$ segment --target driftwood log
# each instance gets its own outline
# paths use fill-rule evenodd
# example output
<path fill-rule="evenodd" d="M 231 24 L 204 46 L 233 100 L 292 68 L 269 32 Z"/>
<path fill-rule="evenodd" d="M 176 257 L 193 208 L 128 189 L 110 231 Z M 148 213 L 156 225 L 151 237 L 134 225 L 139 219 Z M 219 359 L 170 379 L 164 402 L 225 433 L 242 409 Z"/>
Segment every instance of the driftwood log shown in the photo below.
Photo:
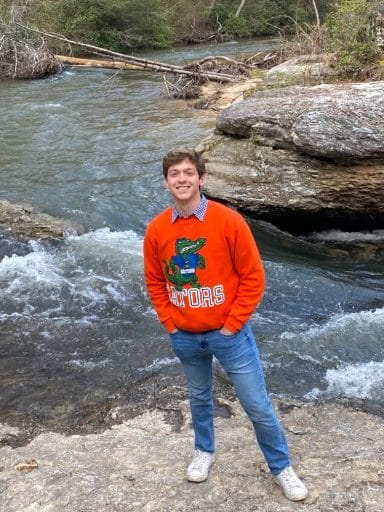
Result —
<path fill-rule="evenodd" d="M 81 42 L 71 40 L 63 36 L 20 25 L 23 28 L 39 34 L 45 37 L 59 40 L 78 47 L 83 48 L 92 53 L 107 56 L 113 59 L 121 61 L 136 66 L 134 69 L 141 69 L 186 76 L 192 77 L 201 80 L 208 80 L 222 82 L 232 82 L 238 80 L 240 76 L 231 74 L 204 70 L 198 66 L 198 69 L 190 69 L 190 66 L 182 67 L 176 66 L 171 64 L 154 61 L 124 54 Z"/>
<path fill-rule="evenodd" d="M 62 63 L 65 64 L 80 66 L 97 67 L 115 69 L 142 70 L 142 67 L 132 64 L 126 62 L 109 60 L 89 59 L 69 56 L 59 55 L 54 56 Z"/>

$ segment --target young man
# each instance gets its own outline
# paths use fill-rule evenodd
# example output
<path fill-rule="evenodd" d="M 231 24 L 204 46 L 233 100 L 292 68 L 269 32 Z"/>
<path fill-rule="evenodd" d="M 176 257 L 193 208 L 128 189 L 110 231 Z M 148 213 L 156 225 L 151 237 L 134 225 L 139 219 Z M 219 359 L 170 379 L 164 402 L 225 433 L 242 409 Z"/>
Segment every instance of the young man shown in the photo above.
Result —
<path fill-rule="evenodd" d="M 248 226 L 240 214 L 218 203 L 207 199 L 201 192 L 206 172 L 203 157 L 193 150 L 182 148 L 170 152 L 163 158 L 163 172 L 165 184 L 173 200 L 173 205 L 167 208 L 149 223 L 144 240 L 144 266 L 147 289 L 160 321 L 170 336 L 173 350 L 181 362 L 189 389 L 190 406 L 195 439 L 195 455 L 187 470 L 187 479 L 194 482 L 206 481 L 215 453 L 212 386 L 213 382 L 212 361 L 214 355 L 229 376 L 241 404 L 253 425 L 257 440 L 272 474 L 288 499 L 298 502 L 307 496 L 307 488 L 292 469 L 286 439 L 267 394 L 258 350 L 248 321 L 262 297 L 265 286 L 264 270 L 256 244 Z"/>

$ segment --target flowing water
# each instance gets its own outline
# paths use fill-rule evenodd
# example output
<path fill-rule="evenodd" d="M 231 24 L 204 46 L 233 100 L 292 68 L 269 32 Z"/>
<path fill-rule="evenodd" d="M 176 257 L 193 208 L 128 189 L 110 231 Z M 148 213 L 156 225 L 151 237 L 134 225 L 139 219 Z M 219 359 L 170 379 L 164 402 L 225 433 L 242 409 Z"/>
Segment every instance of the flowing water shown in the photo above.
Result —
<path fill-rule="evenodd" d="M 0 82 L 0 199 L 30 203 L 54 215 L 71 219 L 85 228 L 82 235 L 69 234 L 62 243 L 12 243 L 3 233 L 0 237 L 0 387 L 0 421 L 16 422 L 31 421 L 70 428 L 90 420 L 91 412 L 102 408 L 106 400 L 114 400 L 128 386 L 157 372 L 180 371 L 170 350 L 167 336 L 159 325 L 145 292 L 142 271 L 142 243 L 145 227 L 149 219 L 169 203 L 161 178 L 161 158 L 169 148 L 181 145 L 192 146 L 212 132 L 215 117 L 206 112 L 195 110 L 165 97 L 162 76 L 148 73 L 81 68 L 68 68 L 59 76 L 39 81 Z M 345 396 L 379 404 L 384 403 L 384 300 L 383 259 L 360 261 L 321 249 L 324 237 L 340 239 L 356 235 L 337 233 L 314 235 L 306 240 L 298 240 L 266 224 L 253 221 L 252 226 L 266 265 L 268 286 L 264 300 L 252 319 L 252 325 L 260 344 L 270 391 L 282 395 L 287 394 L 317 399 Z M 185 62 L 211 54 L 255 53 L 268 47 L 271 42 L 254 42 L 241 45 L 234 43 L 214 47 L 206 46 L 150 53 L 146 57 L 164 61 Z M 384 239 L 384 231 L 368 234 L 372 241 Z"/>

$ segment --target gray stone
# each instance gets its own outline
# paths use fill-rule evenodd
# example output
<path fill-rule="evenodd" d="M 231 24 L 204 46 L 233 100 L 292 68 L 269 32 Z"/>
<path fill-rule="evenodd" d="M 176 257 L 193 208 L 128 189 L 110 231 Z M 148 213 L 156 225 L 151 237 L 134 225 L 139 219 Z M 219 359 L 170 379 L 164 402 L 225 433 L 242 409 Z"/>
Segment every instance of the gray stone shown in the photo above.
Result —
<path fill-rule="evenodd" d="M 203 152 L 208 172 L 208 178 L 204 190 L 209 196 L 233 206 L 251 217 L 264 220 L 292 233 L 298 233 L 330 228 L 339 228 L 347 230 L 370 229 L 384 226 L 384 160 L 367 160 L 348 165 L 338 165 L 333 162 L 308 156 L 300 152 L 287 149 L 276 149 L 256 144 L 249 138 L 237 138 L 224 135 L 214 135 L 198 144 L 197 149 Z"/>
<path fill-rule="evenodd" d="M 371 83 L 327 85 L 308 87 L 291 87 L 257 92 L 250 98 L 231 105 L 221 111 L 217 118 L 217 133 L 200 143 L 196 148 L 203 152 L 209 175 L 205 190 L 207 195 L 229 204 L 252 217 L 270 222 L 293 234 L 326 229 L 367 230 L 384 228 L 384 81 Z"/>
<path fill-rule="evenodd" d="M 52 239 L 62 239 L 67 233 L 76 234 L 84 232 L 82 227 L 66 219 L 61 219 L 40 211 L 36 208 L 28 204 L 15 204 L 5 200 L 0 200 L 0 224 L 5 232 L 12 236 L 22 240 L 37 239 L 41 240 Z"/>
<path fill-rule="evenodd" d="M 226 134 L 251 138 L 260 145 L 268 145 L 275 148 L 296 150 L 317 157 L 322 157 L 343 162 L 371 158 L 384 158 L 384 81 L 379 82 L 348 84 L 324 84 L 312 87 L 303 87 L 297 86 L 258 92 L 253 97 L 224 109 L 217 118 L 217 127 Z"/>
<path fill-rule="evenodd" d="M 383 511 L 384 473 L 382 459 L 384 448 L 384 422 L 382 418 L 335 403 L 317 403 L 275 400 L 274 403 L 286 432 L 295 468 L 309 488 L 309 497 L 301 504 L 288 502 L 271 477 L 259 449 L 256 444 L 253 429 L 236 400 L 221 398 L 231 410 L 230 416 L 216 418 L 217 456 L 208 480 L 200 485 L 185 481 L 185 469 L 192 455 L 193 440 L 187 403 L 183 400 L 176 405 L 184 419 L 181 429 L 176 431 L 164 420 L 164 411 L 157 409 L 145 412 L 101 433 L 85 435 L 65 435 L 47 432 L 39 435 L 25 446 L 16 448 L 4 445 L 0 450 L 0 479 L 1 509 L 5 512 L 19 512 L 25 510 L 32 512 L 103 512 L 112 510 L 118 512 L 183 512 L 187 511 L 295 512 L 299 509 L 304 512 L 327 512 L 340 509 L 346 512 L 379 512 Z M 1 437 L 7 436 L 7 424 L 0 427 Z M 9 428 L 9 435 L 15 432 Z"/>
<path fill-rule="evenodd" d="M 317 81 L 317 83 L 331 77 L 334 77 L 336 73 L 333 63 L 334 57 L 330 54 L 308 54 L 296 56 L 281 63 L 273 67 L 265 72 L 265 76 L 267 85 L 274 87 L 278 86 L 282 87 L 296 84 L 307 85 Z"/>

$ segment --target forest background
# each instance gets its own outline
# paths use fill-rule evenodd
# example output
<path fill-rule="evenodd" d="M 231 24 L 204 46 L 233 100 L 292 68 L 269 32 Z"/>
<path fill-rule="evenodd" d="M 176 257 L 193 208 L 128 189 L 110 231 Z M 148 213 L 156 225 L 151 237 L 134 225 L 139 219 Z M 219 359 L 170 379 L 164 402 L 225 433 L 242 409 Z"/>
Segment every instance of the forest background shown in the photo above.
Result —
<path fill-rule="evenodd" d="M 0 7 L 0 16 L 5 21 L 16 18 L 50 32 L 65 34 L 68 38 L 77 40 L 123 52 L 139 48 L 163 48 L 211 40 L 220 41 L 236 38 L 252 38 L 273 37 L 282 32 L 293 33 L 298 25 L 311 24 L 319 17 L 323 20 L 335 7 L 335 0 L 268 0 L 26 0 L 20 1 L 2 0 Z"/>
<path fill-rule="evenodd" d="M 43 42 L 51 53 L 67 54 L 81 54 L 82 50 L 55 39 L 45 40 L 22 27 L 34 27 L 46 32 L 60 34 L 69 39 L 127 54 L 131 54 L 140 49 L 176 47 L 182 45 L 204 42 L 220 42 L 234 39 L 278 37 L 285 42 L 293 41 L 293 53 L 320 53 L 329 52 L 334 55 L 339 77 L 360 78 L 365 68 L 377 64 L 382 56 L 382 47 L 377 46 L 377 19 L 381 20 L 384 42 L 384 2 L 380 0 L 0 0 L 0 77 L 23 78 L 28 77 L 28 72 L 15 73 L 15 62 L 42 60 L 29 49 L 41 50 Z M 295 44 L 299 38 L 300 45 Z"/>

